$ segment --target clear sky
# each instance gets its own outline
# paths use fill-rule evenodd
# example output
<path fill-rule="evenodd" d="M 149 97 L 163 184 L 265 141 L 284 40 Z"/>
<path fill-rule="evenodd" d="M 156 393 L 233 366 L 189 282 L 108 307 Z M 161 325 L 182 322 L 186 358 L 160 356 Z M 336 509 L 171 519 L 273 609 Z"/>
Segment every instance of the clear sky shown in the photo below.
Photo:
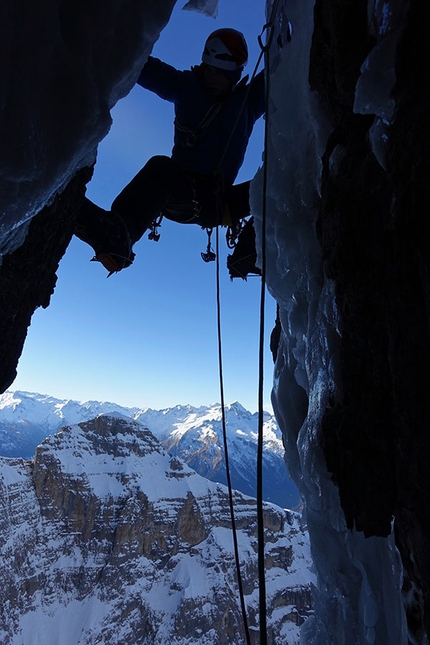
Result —
<path fill-rule="evenodd" d="M 106 272 L 99 263 L 90 263 L 92 249 L 74 237 L 59 268 L 57 286 L 48 309 L 36 311 L 18 368 L 18 377 L 10 388 L 37 392 L 61 398 L 112 401 L 127 406 L 163 408 L 179 404 L 206 405 L 220 400 L 217 353 L 215 263 L 205 264 L 199 254 L 206 249 L 206 233 L 197 226 L 181 225 L 164 220 L 159 243 L 149 241 L 146 236 L 135 245 L 136 259 L 132 267 L 106 280 Z M 86 191 L 89 198 L 104 208 L 109 208 L 113 198 L 154 154 L 170 154 L 173 136 L 173 106 L 137 85 L 112 111 L 113 126 L 100 147 L 94 176 Z M 227 250 L 221 229 L 221 249 L 222 331 L 226 403 L 237 400 L 251 411 L 257 410 L 260 277 L 230 281 L 226 265 Z M 217 20 L 182 9 L 184 1 L 178 3 L 171 20 L 154 47 L 153 54 L 182 70 L 200 62 L 204 41 L 212 30 L 229 25 L 241 30 L 247 39 L 251 56 L 246 71 L 251 74 L 260 51 L 257 38 L 265 22 L 265 0 L 220 0 Z M 261 118 L 254 131 L 238 181 L 251 178 L 261 164 L 264 123 Z M 270 410 L 270 395 L 273 367 L 267 339 L 266 345 L 265 407 Z M 275 320 L 275 303 L 268 295 L 266 317 L 267 338 Z"/>

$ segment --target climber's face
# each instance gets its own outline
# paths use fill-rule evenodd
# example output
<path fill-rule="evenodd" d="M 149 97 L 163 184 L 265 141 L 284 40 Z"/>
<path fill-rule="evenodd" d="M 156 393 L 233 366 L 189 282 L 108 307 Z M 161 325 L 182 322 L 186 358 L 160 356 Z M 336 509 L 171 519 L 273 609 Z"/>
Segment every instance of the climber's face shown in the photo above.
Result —
<path fill-rule="evenodd" d="M 204 74 L 203 76 L 206 87 L 212 96 L 217 99 L 224 97 L 230 92 L 231 84 L 227 75 L 220 69 L 205 64 L 204 69 Z"/>

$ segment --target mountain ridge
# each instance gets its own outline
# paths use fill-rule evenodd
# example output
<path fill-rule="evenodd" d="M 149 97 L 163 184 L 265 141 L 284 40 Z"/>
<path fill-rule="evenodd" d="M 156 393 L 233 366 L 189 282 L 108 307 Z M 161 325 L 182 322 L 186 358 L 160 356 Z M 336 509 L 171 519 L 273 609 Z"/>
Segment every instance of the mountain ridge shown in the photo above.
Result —
<path fill-rule="evenodd" d="M 58 431 L 61 426 L 88 421 L 100 415 L 118 413 L 140 423 L 149 429 L 172 455 L 179 457 L 200 474 L 214 481 L 226 484 L 221 406 L 217 404 L 196 407 L 189 405 L 180 405 L 159 410 L 138 407 L 128 408 L 111 402 L 63 400 L 45 395 L 20 391 L 8 391 L 0 397 L 0 455 L 32 459 L 37 446 L 45 437 Z M 238 401 L 225 406 L 225 412 L 230 468 L 233 486 L 244 493 L 256 497 L 256 451 L 258 432 L 258 414 L 249 412 Z M 296 488 L 288 476 L 284 460 L 284 449 L 280 431 L 274 417 L 265 411 L 263 423 L 264 443 L 263 465 L 264 479 L 264 498 L 284 508 L 299 508 L 300 499 Z"/>
<path fill-rule="evenodd" d="M 66 426 L 39 445 L 33 462 L 0 457 L 0 494 L 5 503 L 0 510 L 0 546 L 3 556 L 0 565 L 0 601 L 5 610 L 0 617 L 0 641 L 6 645 L 31 645 L 37 641 L 47 645 L 106 642 L 127 645 L 178 644 L 227 645 L 244 643 L 234 566 L 227 488 L 204 479 L 179 459 L 166 453 L 154 435 L 138 422 L 117 416 L 101 415 L 92 421 Z M 314 582 L 308 541 L 298 514 L 264 503 L 264 521 L 266 536 L 266 578 L 268 598 L 269 642 L 290 645 L 299 643 L 298 625 L 307 618 L 312 601 L 311 586 Z M 245 597 L 252 631 L 258 630 L 256 501 L 234 490 L 234 502 Z"/>

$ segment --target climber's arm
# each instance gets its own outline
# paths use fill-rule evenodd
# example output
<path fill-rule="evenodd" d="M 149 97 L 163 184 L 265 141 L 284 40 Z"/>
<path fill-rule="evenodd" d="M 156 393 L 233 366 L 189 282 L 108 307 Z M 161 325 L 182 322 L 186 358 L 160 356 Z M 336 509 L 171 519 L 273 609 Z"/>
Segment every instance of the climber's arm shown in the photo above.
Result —
<path fill-rule="evenodd" d="M 146 89 L 152 91 L 165 100 L 175 101 L 179 95 L 182 84 L 182 79 L 184 72 L 180 71 L 156 58 L 149 57 L 139 76 L 137 83 Z"/>

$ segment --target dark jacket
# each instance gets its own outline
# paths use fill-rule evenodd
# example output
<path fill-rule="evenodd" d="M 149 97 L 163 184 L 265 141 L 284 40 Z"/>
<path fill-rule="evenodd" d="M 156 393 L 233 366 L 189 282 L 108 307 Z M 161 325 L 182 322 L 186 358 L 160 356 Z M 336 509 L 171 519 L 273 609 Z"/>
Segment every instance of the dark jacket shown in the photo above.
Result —
<path fill-rule="evenodd" d="M 208 111 L 216 102 L 204 88 L 200 66 L 183 72 L 155 58 L 149 57 L 137 81 L 139 85 L 154 92 L 160 97 L 173 103 L 175 107 L 175 132 L 172 159 L 178 163 L 185 172 L 206 174 L 218 170 L 219 163 L 233 130 L 233 135 L 220 167 L 226 184 L 233 183 L 242 164 L 249 138 L 255 122 L 264 113 L 264 73 L 260 72 L 255 78 L 236 126 L 236 121 L 241 110 L 248 86 L 245 80 L 241 81 L 231 93 L 221 102 L 222 106 L 204 131 L 196 132 L 196 128 Z"/>

